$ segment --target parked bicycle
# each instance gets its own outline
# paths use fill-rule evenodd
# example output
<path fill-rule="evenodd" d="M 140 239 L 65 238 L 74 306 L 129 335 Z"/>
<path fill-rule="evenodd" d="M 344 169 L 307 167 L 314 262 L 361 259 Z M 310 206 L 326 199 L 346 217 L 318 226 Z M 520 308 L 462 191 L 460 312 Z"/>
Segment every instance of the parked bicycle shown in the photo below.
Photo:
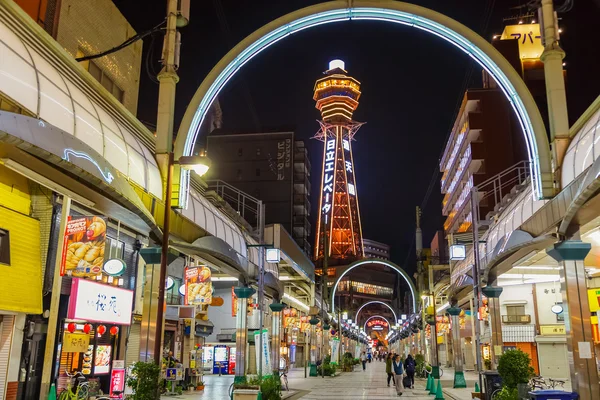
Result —
<path fill-rule="evenodd" d="M 529 385 L 533 390 L 543 390 L 560 388 L 563 389 L 566 382 L 566 380 L 562 379 L 548 378 L 548 384 L 542 376 L 535 376 L 530 380 Z"/>
<path fill-rule="evenodd" d="M 432 367 L 428 362 L 424 362 L 421 368 L 421 369 L 417 375 L 419 377 L 427 378 L 432 372 Z M 443 369 L 440 367 L 438 367 L 439 371 L 439 377 L 441 378 L 443 375 Z"/>
<path fill-rule="evenodd" d="M 282 391 L 285 387 L 285 391 L 289 391 L 288 380 L 287 374 L 288 370 L 287 368 L 280 370 L 280 375 L 281 385 Z"/>
<path fill-rule="evenodd" d="M 87 400 L 89 396 L 89 384 L 86 377 L 79 371 L 77 371 L 73 374 L 69 374 L 69 373 L 66 369 L 65 372 L 68 378 L 67 387 L 62 391 L 58 397 L 58 400 Z M 75 391 L 73 391 L 73 383 L 74 379 L 76 381 L 75 386 Z"/>

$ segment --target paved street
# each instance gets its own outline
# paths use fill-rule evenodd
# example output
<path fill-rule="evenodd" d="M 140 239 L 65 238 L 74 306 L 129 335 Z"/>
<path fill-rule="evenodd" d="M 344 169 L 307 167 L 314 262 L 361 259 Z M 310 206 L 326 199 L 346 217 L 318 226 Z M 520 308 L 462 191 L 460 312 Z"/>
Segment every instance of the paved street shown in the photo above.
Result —
<path fill-rule="evenodd" d="M 290 393 L 284 393 L 284 398 L 292 400 L 349 399 L 357 400 L 359 399 L 380 400 L 397 398 L 393 386 L 387 387 L 384 362 L 374 362 L 368 365 L 365 372 L 357 368 L 353 373 L 343 373 L 335 377 L 320 377 L 304 378 L 304 369 L 296 369 L 290 372 L 289 378 Z M 179 396 L 163 396 L 163 399 L 176 399 L 229 400 L 228 393 L 229 387 L 233 381 L 233 376 L 217 376 L 209 375 L 205 376 L 206 388 L 202 393 L 192 393 Z M 470 392 L 473 384 L 469 383 L 469 389 L 451 390 L 451 381 L 442 380 L 446 399 L 453 400 L 466 400 L 471 399 Z M 414 390 L 405 390 L 402 398 L 432 400 L 433 396 L 427 395 L 424 390 L 425 380 L 416 380 Z"/>

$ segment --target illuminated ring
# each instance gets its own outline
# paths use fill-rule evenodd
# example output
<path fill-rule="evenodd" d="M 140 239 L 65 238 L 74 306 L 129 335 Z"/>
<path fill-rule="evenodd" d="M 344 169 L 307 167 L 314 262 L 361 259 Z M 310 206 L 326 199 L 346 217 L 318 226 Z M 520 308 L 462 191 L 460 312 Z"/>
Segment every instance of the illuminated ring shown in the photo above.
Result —
<path fill-rule="evenodd" d="M 350 8 L 348 1 L 339 0 L 314 5 L 292 12 L 273 21 L 252 33 L 225 55 L 206 77 L 194 95 L 181 122 L 175 145 L 175 158 L 191 155 L 202 124 L 211 105 L 225 85 L 241 67 L 262 51 L 282 39 L 305 29 L 327 23 L 354 20 L 374 20 L 396 23 L 420 29 L 442 38 L 455 45 L 480 64 L 496 81 L 515 111 L 526 140 L 533 189 L 538 198 L 553 195 L 553 175 L 550 150 L 543 121 L 540 113 L 530 92 L 519 75 L 505 58 L 489 43 L 479 35 L 462 24 L 444 15 L 422 7 L 397 1 L 385 0 L 354 0 Z M 180 175 L 180 199 L 182 207 L 186 205 L 189 185 L 189 171 L 183 169 Z"/>
<path fill-rule="evenodd" d="M 385 306 L 389 308 L 393 315 L 397 325 L 398 319 L 396 314 L 392 307 L 388 304 L 384 302 L 374 300 L 363 304 L 358 310 L 356 314 L 356 320 L 358 323 L 360 312 L 367 306 L 373 304 L 380 304 Z"/>

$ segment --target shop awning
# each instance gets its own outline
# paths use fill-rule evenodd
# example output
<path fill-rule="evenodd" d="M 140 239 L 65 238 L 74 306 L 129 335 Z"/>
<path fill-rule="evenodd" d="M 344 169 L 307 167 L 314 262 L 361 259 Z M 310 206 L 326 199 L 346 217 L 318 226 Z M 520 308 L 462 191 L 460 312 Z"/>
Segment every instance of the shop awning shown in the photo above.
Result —
<path fill-rule="evenodd" d="M 286 279 L 298 279 L 313 283 L 315 282 L 315 267 L 307 254 L 299 247 L 295 241 L 289 234 L 281 224 L 274 224 L 265 227 L 265 242 L 272 244 L 274 248 L 280 248 L 281 260 L 279 264 L 280 274 L 280 278 L 286 275 Z"/>

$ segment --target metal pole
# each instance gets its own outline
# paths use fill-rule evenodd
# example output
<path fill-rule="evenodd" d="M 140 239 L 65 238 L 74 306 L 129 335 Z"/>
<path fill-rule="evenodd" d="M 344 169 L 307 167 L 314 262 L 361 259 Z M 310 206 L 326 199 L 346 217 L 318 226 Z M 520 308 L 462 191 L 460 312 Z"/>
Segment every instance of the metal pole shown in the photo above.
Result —
<path fill-rule="evenodd" d="M 478 318 L 481 305 L 481 281 L 479 271 L 479 264 L 480 260 L 479 255 L 479 242 L 478 225 L 479 215 L 478 188 L 474 186 L 471 190 L 471 201 L 473 248 L 474 261 L 473 264 L 473 281 L 474 299 L 476 311 L 475 332 L 476 358 L 477 368 L 480 388 L 483 387 L 482 371 L 481 348 L 481 341 L 480 337 L 481 333 L 481 328 L 479 318 Z"/>
<path fill-rule="evenodd" d="M 258 366 L 257 370 L 259 378 L 263 375 L 262 367 L 263 355 L 263 337 L 262 333 L 263 329 L 264 301 L 264 246 L 258 247 L 259 257 L 259 291 L 258 295 L 259 307 L 259 355 Z M 259 228 L 259 242 L 262 246 L 264 243 L 264 235 L 265 213 L 265 205 L 259 200 L 260 213 L 258 230 Z"/>
<path fill-rule="evenodd" d="M 57 335 L 58 319 L 58 315 L 62 281 L 62 277 L 60 273 L 62 261 L 62 250 L 64 246 L 66 225 L 67 224 L 71 206 L 71 198 L 67 196 L 63 196 L 59 229 L 59 237 L 54 266 L 54 270 L 50 306 L 50 317 L 49 315 L 44 356 L 44 362 L 42 372 L 42 376 L 40 394 L 40 400 L 47 400 L 52 378 L 52 372 L 54 364 L 54 353 Z"/>

